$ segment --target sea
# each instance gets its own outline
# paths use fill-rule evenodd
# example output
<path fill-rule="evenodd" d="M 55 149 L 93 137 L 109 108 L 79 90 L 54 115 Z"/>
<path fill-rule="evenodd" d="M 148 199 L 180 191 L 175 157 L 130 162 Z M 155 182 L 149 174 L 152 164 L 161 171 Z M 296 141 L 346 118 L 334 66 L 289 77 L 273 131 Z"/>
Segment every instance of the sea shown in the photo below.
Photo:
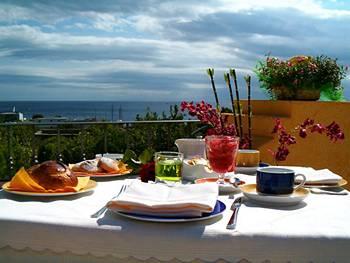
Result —
<path fill-rule="evenodd" d="M 96 120 L 117 121 L 121 120 L 126 121 L 134 121 L 137 115 L 143 116 L 148 112 L 155 112 L 158 114 L 166 113 L 168 116 L 170 112 L 170 106 L 176 105 L 180 106 L 180 102 L 176 101 L 172 102 L 165 102 L 155 101 L 151 102 L 147 101 L 121 101 L 117 102 L 111 101 L 4 101 L 0 102 L 0 112 L 13 112 L 11 111 L 21 112 L 27 120 L 31 119 L 33 115 L 40 114 L 46 117 L 65 117 L 71 120 L 77 121 L 78 120 Z"/>

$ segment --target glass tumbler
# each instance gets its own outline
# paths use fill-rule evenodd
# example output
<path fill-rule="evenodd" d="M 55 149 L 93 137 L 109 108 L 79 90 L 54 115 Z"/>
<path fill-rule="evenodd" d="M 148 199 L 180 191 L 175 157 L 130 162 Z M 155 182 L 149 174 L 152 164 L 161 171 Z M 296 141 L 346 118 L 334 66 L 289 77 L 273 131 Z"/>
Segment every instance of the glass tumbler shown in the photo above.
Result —
<path fill-rule="evenodd" d="M 176 182 L 181 180 L 181 175 L 183 158 L 183 154 L 179 152 L 161 151 L 163 152 L 156 152 L 155 155 L 155 176 L 160 180 L 170 181 L 174 181 Z"/>

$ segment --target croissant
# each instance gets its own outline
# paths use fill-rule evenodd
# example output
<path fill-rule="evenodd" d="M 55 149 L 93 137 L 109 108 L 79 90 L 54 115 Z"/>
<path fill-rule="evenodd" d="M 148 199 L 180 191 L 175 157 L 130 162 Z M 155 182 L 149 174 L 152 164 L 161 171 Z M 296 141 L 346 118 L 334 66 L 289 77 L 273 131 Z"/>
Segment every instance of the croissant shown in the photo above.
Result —
<path fill-rule="evenodd" d="M 92 173 L 96 173 L 104 171 L 98 167 L 98 159 L 94 159 L 92 160 L 86 160 L 76 164 L 72 165 L 71 169 L 72 169 L 73 172 Z"/>
<path fill-rule="evenodd" d="M 119 163 L 119 161 L 116 161 L 112 159 L 105 157 L 103 157 L 99 160 L 98 165 L 100 167 L 107 172 L 115 172 L 120 170 Z"/>

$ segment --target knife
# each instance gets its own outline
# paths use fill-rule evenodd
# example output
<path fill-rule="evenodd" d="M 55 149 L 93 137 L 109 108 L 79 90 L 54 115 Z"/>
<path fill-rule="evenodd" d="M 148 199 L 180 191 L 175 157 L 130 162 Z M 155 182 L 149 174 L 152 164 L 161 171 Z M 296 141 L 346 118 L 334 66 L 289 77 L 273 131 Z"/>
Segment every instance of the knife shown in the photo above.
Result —
<path fill-rule="evenodd" d="M 235 199 L 231 207 L 232 212 L 233 211 L 230 219 L 228 223 L 226 228 L 229 229 L 235 229 L 237 221 L 237 218 L 238 212 L 243 200 L 243 197 L 238 197 L 240 198 Z"/>

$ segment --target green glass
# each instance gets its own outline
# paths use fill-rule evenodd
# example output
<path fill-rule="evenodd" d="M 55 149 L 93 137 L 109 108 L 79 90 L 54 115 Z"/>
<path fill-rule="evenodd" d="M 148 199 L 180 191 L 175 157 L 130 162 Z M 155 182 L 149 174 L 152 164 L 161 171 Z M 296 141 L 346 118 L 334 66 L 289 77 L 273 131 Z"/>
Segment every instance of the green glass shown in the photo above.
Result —
<path fill-rule="evenodd" d="M 182 164 L 183 158 L 183 154 L 178 152 L 157 152 L 155 155 L 155 173 L 156 177 L 160 180 L 173 181 L 180 181 L 181 179 Z"/>

